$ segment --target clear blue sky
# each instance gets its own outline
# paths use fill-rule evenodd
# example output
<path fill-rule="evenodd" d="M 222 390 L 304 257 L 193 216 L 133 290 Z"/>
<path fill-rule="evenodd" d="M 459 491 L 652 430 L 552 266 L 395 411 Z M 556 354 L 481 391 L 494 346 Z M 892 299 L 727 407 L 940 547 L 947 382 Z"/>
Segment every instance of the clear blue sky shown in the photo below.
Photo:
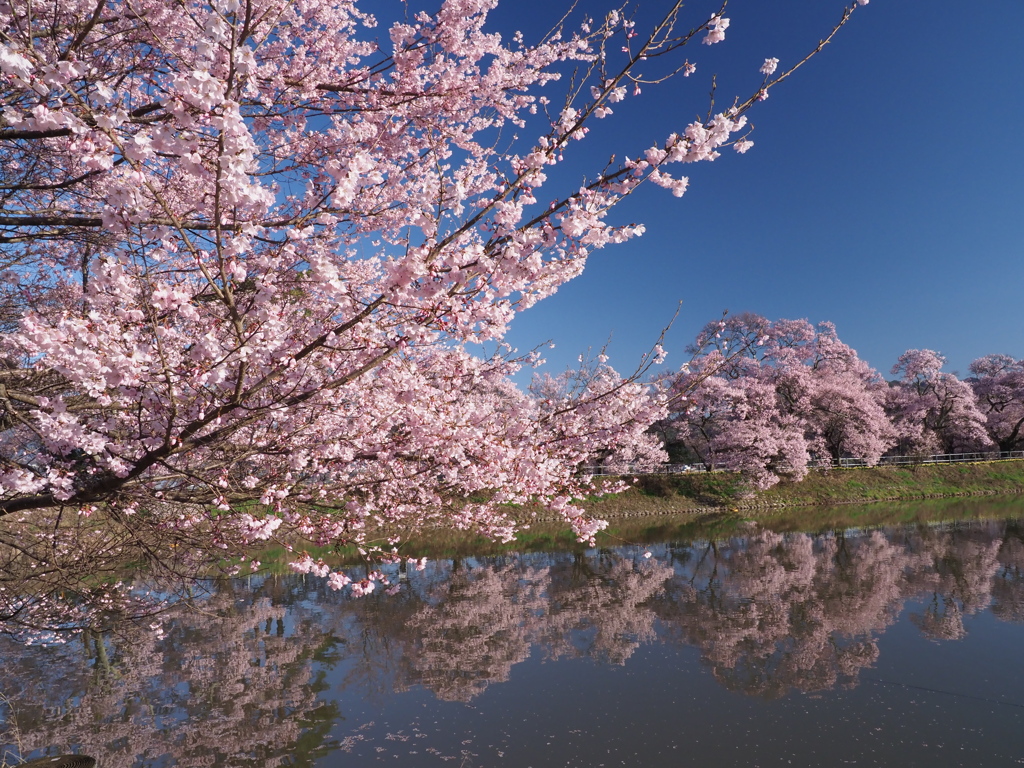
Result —
<path fill-rule="evenodd" d="M 595 252 L 582 276 L 518 318 L 507 341 L 524 350 L 550 338 L 558 346 L 546 354 L 551 369 L 561 370 L 589 347 L 599 348 L 610 336 L 612 365 L 625 372 L 653 342 L 681 299 L 683 309 L 670 335 L 668 365 L 684 362 L 683 349 L 702 325 L 725 310 L 755 312 L 768 317 L 834 321 L 840 336 L 884 375 L 906 348 L 931 348 L 946 354 L 949 368 L 965 374 L 971 359 L 994 352 L 1024 357 L 1024 145 L 1024 3 L 1019 0 L 874 0 L 859 10 L 834 43 L 752 111 L 755 146 L 743 157 L 729 149 L 714 163 L 686 166 L 691 188 L 681 200 L 658 188 L 643 190 L 616 210 L 614 221 L 644 221 L 647 235 L 630 243 Z M 591 140 L 580 143 L 580 170 L 608 157 L 609 151 L 635 155 L 706 110 L 710 76 L 717 72 L 719 104 L 749 93 L 761 79 L 756 70 L 769 55 L 791 64 L 833 26 L 844 6 L 833 0 L 731 0 L 726 42 L 713 46 L 693 45 L 688 54 L 698 73 L 622 103 Z M 522 29 L 528 40 L 559 13 L 558 0 L 503 0 L 492 18 L 498 30 Z M 605 0 L 581 0 L 580 7 L 597 16 L 608 4 Z M 645 14 L 665 6 L 664 0 L 639 0 Z M 693 19 L 718 5 L 693 2 Z"/>

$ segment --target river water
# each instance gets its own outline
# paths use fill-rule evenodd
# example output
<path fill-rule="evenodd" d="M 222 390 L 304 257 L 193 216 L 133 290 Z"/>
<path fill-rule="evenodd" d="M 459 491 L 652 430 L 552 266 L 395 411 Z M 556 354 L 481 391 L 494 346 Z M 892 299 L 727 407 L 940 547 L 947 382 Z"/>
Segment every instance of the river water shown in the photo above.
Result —
<path fill-rule="evenodd" d="M 0 638 L 0 746 L 9 761 L 73 751 L 95 756 L 101 768 L 156 766 L 506 766 L 517 768 L 641 766 L 998 766 L 1024 765 L 1024 519 L 1009 519 L 807 533 L 780 533 L 752 527 L 716 540 L 669 541 L 574 552 L 549 552 L 429 561 L 423 570 L 402 567 L 398 594 L 353 598 L 328 590 L 320 580 L 296 575 L 258 576 L 213 584 L 195 608 L 168 611 L 157 630 L 129 626 L 115 633 L 83 635 L 62 646 L 33 647 Z"/>

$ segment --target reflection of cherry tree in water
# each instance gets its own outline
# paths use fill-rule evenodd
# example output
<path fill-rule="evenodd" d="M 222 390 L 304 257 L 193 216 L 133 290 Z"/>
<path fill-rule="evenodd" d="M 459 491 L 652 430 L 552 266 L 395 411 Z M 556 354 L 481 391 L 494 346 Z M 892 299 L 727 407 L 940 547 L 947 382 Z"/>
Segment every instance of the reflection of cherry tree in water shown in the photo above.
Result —
<path fill-rule="evenodd" d="M 181 612 L 165 620 L 166 635 L 130 629 L 117 637 L 87 632 L 68 645 L 19 653 L 10 639 L 0 639 L 0 654 L 17 662 L 6 666 L 0 691 L 10 700 L 24 754 L 43 748 L 81 752 L 96 757 L 101 767 L 170 761 L 177 766 L 309 764 L 311 746 L 325 744 L 332 721 L 337 717 L 336 705 L 317 701 L 322 685 L 314 675 L 313 659 L 329 652 L 334 641 L 318 627 L 314 615 L 286 609 L 266 598 L 255 598 L 239 584 L 222 586 L 197 612 Z M 323 732 L 309 739 L 310 730 Z M 9 735 L 0 732 L 0 744 Z"/>
<path fill-rule="evenodd" d="M 542 557 L 547 566 L 532 567 L 532 559 L 514 560 L 490 566 L 471 567 L 457 561 L 450 579 L 425 595 L 425 604 L 406 624 L 416 637 L 405 649 L 406 683 L 427 685 L 442 699 L 468 700 L 492 683 L 507 680 L 514 665 L 526 659 L 535 645 L 553 660 L 562 657 L 593 657 L 606 663 L 623 664 L 641 643 L 655 641 L 654 616 L 648 604 L 672 573 L 670 566 L 651 562 L 640 562 L 603 550 L 596 558 L 579 554 Z"/>
<path fill-rule="evenodd" d="M 703 554 L 682 564 L 657 609 L 668 633 L 680 641 L 700 647 L 715 675 L 725 686 L 758 695 L 779 696 L 791 688 L 806 691 L 825 689 L 855 682 L 858 671 L 874 662 L 878 652 L 873 634 L 892 623 L 900 605 L 900 582 L 904 559 L 880 532 L 854 538 L 840 535 L 815 538 L 802 534 L 784 536 L 765 532 L 746 540 L 737 540 L 721 546 L 710 543 Z"/>
<path fill-rule="evenodd" d="M 673 572 L 669 566 L 604 552 L 597 557 L 566 554 L 529 555 L 498 558 L 485 564 L 471 559 L 429 564 L 425 571 L 405 580 L 406 587 L 396 595 L 344 602 L 343 613 L 324 616 L 346 648 L 360 650 L 348 658 L 342 686 L 364 688 L 371 696 L 420 684 L 442 699 L 467 701 L 484 691 L 489 684 L 507 680 L 514 665 L 527 659 L 535 646 L 552 659 L 563 657 L 595 657 L 607 663 L 622 664 L 641 643 L 655 641 L 654 616 L 647 604 Z"/>
<path fill-rule="evenodd" d="M 758 695 L 778 696 L 790 689 L 809 691 L 855 684 L 860 670 L 871 665 L 878 656 L 877 635 L 894 621 L 906 600 L 924 600 L 924 608 L 909 615 L 925 636 L 935 639 L 961 638 L 965 633 L 963 617 L 980 612 L 996 597 L 995 615 L 1012 620 L 1024 620 L 1024 544 L 1019 523 L 989 523 L 903 530 L 887 536 L 881 530 L 859 535 L 841 533 L 813 538 L 805 534 L 780 535 L 768 532 L 723 544 L 709 543 L 701 553 L 690 548 L 676 553 L 676 574 L 656 607 L 668 634 L 683 642 L 699 646 L 717 678 L 727 686 Z"/>
<path fill-rule="evenodd" d="M 1005 537 L 1002 542 L 998 556 L 999 568 L 993 582 L 991 611 L 1002 620 L 1018 623 L 1024 622 L 1024 525 L 1019 521 L 1011 521 L 1007 526 Z"/>
<path fill-rule="evenodd" d="M 669 557 L 646 560 L 605 550 L 592 554 L 509 556 L 486 564 L 473 560 L 456 562 L 452 568 L 434 562 L 396 597 L 346 602 L 344 615 L 358 619 L 335 620 L 337 634 L 350 633 L 346 648 L 361 647 L 350 680 L 381 691 L 423 684 L 444 699 L 469 700 L 493 682 L 507 681 L 514 666 L 538 647 L 548 658 L 593 658 L 612 664 L 624 664 L 639 645 L 665 637 L 697 646 L 721 683 L 750 694 L 776 696 L 792 689 L 810 691 L 855 684 L 860 670 L 871 666 L 878 655 L 877 638 L 897 617 L 905 601 L 929 594 L 940 604 L 955 603 L 959 615 L 978 612 L 996 595 L 998 616 L 1020 618 L 1024 599 L 1024 529 L 1012 523 L 965 527 L 907 529 L 900 532 L 837 533 L 817 537 L 766 532 L 726 542 L 669 548 Z M 934 637 L 933 624 L 917 619 L 923 632 Z"/>
<path fill-rule="evenodd" d="M 928 560 L 928 567 L 916 569 L 911 573 L 908 593 L 925 597 L 924 610 L 912 612 L 910 619 L 927 637 L 938 640 L 962 638 L 966 633 L 963 621 L 965 616 L 975 614 L 986 608 L 991 601 L 994 578 L 999 568 L 999 555 L 1003 541 L 993 531 L 978 526 L 966 527 L 955 526 L 949 529 L 923 530 L 910 544 Z"/>
<path fill-rule="evenodd" d="M 171 613 L 164 622 L 165 636 L 129 628 L 120 637 L 90 633 L 65 646 L 19 650 L 11 638 L 0 640 L 5 666 L 0 691 L 12 701 L 25 750 L 78 748 L 100 758 L 100 766 L 172 760 L 178 765 L 279 765 L 289 753 L 295 765 L 307 764 L 322 750 L 345 747 L 327 734 L 342 713 L 319 699 L 328 666 L 339 686 L 371 698 L 422 685 L 441 699 L 468 701 L 495 682 L 508 680 L 514 667 L 537 649 L 550 658 L 592 658 L 606 664 L 624 664 L 640 645 L 661 640 L 696 645 L 717 679 L 728 688 L 765 697 L 853 684 L 878 656 L 877 639 L 911 600 L 913 621 L 931 639 L 962 636 L 965 618 L 994 602 L 996 616 L 1018 622 L 1024 618 L 1024 528 L 1018 523 L 991 523 L 823 535 L 759 533 L 726 541 L 654 548 L 657 556 L 647 561 L 635 548 L 613 552 L 512 555 L 492 559 L 429 563 L 424 571 L 399 572 L 400 593 L 355 599 L 330 591 L 322 581 L 291 577 L 258 581 L 252 592 L 240 581 L 220 585 L 199 613 Z M 359 730 L 350 739 L 372 738 Z"/>
<path fill-rule="evenodd" d="M 654 625 L 656 617 L 651 607 L 651 599 L 661 593 L 673 573 L 671 566 L 655 561 L 635 561 L 603 549 L 595 558 L 578 554 L 551 567 L 548 591 L 548 611 L 536 628 L 537 638 L 549 658 L 589 657 L 613 664 L 624 664 L 641 644 L 654 642 L 656 638 Z"/>
<path fill-rule="evenodd" d="M 441 699 L 466 701 L 484 690 L 489 683 L 507 680 L 512 666 L 526 659 L 530 653 L 530 616 L 544 610 L 542 592 L 547 576 L 545 569 L 535 569 L 512 563 L 473 567 L 456 559 L 449 579 L 435 586 L 425 597 L 424 604 L 408 621 L 411 638 L 404 655 L 404 683 L 426 685 Z"/>
<path fill-rule="evenodd" d="M 542 647 L 549 657 L 594 656 L 613 663 L 622 663 L 640 643 L 654 641 L 653 615 L 641 606 L 671 574 L 671 568 L 606 553 L 595 559 L 581 555 L 538 555 L 499 558 L 486 564 L 473 560 L 457 560 L 451 564 L 431 563 L 423 573 L 417 573 L 397 595 L 345 602 L 343 614 L 325 617 L 346 647 L 362 649 L 348 660 L 342 686 L 361 686 L 372 694 L 421 684 L 446 700 L 470 700 L 492 683 L 507 680 L 514 665 L 526 659 L 534 646 Z"/>

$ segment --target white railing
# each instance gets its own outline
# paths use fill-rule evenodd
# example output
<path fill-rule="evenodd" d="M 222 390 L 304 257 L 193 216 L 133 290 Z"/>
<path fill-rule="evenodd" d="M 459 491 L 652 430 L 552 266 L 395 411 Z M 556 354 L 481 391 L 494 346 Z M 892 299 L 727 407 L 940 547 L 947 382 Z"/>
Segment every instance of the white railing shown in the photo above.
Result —
<path fill-rule="evenodd" d="M 1004 452 L 991 451 L 951 454 L 897 456 L 882 456 L 877 465 L 895 465 L 941 463 L 982 462 L 1024 458 L 1024 451 L 1010 451 Z M 854 458 L 841 458 L 837 464 L 825 464 L 819 465 L 813 463 L 809 466 L 837 466 L 841 468 L 868 467 L 867 460 Z"/>
<path fill-rule="evenodd" d="M 582 473 L 594 476 L 607 476 L 649 474 L 674 474 L 706 471 L 706 467 L 703 463 L 685 464 L 671 464 L 667 463 L 658 465 L 651 464 L 635 465 L 637 464 L 617 465 L 612 467 L 586 466 L 582 468 Z"/>
<path fill-rule="evenodd" d="M 882 456 L 876 466 L 935 464 L 970 462 L 988 462 L 1012 459 L 1024 459 L 1024 451 L 991 451 L 950 454 L 896 456 Z M 675 463 L 657 465 L 646 464 L 609 467 L 589 466 L 583 468 L 583 472 L 592 476 L 615 475 L 627 475 L 674 474 L 706 471 L 706 466 L 701 463 L 685 464 Z M 844 457 L 839 459 L 838 463 L 812 461 L 807 465 L 811 468 L 858 468 L 871 466 L 868 459 L 862 458 Z"/>

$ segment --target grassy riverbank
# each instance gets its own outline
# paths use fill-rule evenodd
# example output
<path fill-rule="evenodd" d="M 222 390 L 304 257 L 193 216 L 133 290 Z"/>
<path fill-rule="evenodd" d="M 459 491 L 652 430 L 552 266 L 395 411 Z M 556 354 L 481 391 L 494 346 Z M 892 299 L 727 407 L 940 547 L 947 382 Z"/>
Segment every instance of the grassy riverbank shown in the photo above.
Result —
<path fill-rule="evenodd" d="M 634 487 L 625 493 L 590 499 L 584 505 L 594 514 L 610 518 L 724 510 L 749 511 L 791 507 L 873 503 L 881 501 L 914 501 L 928 499 L 1017 494 L 1024 492 L 1024 459 L 982 463 L 936 464 L 813 471 L 801 482 L 783 482 L 767 490 L 750 495 L 738 475 L 731 473 L 697 473 L 677 475 L 655 475 L 638 477 Z"/>
<path fill-rule="evenodd" d="M 612 547 L 628 544 L 640 546 L 668 541 L 683 542 L 721 540 L 749 534 L 754 529 L 769 529 L 780 533 L 799 532 L 816 534 L 828 531 L 903 525 L 964 522 L 1024 518 L 1024 494 L 967 499 L 957 498 L 907 502 L 781 507 L 763 510 L 724 509 L 716 511 L 648 514 L 610 517 L 608 529 L 597 534 L 598 547 Z M 564 551 L 584 552 L 588 546 L 577 542 L 564 523 L 534 522 L 511 543 L 501 544 L 467 532 L 439 530 L 419 534 L 402 546 L 403 555 L 441 559 L 486 557 L 514 553 Z M 282 549 L 271 549 L 260 555 L 266 572 L 291 573 L 287 564 L 295 557 Z M 326 549 L 312 554 L 325 557 L 333 565 L 353 564 L 360 560 L 350 551 L 334 552 Z"/>
<path fill-rule="evenodd" d="M 704 473 L 640 476 L 632 489 L 620 494 L 592 497 L 582 503 L 592 514 L 609 520 L 610 528 L 598 535 L 598 546 L 614 546 L 624 543 L 642 544 L 670 540 L 684 541 L 718 539 L 747 532 L 753 520 L 757 526 L 783 532 L 809 532 L 903 524 L 982 520 L 1024 516 L 1024 459 L 989 463 L 864 468 L 812 473 L 802 482 L 781 484 L 750 497 L 738 475 L 731 473 Z M 530 524 L 511 544 L 500 544 L 467 532 L 440 530 L 413 534 L 402 550 L 405 555 L 435 558 L 460 558 L 518 552 L 585 549 L 563 523 L 531 518 L 526 508 L 521 517 Z M 288 552 L 271 550 L 259 557 L 275 571 L 287 572 Z M 358 560 L 352 552 L 313 552 L 339 564 Z"/>
<path fill-rule="evenodd" d="M 902 468 L 869 468 L 813 473 L 801 483 L 783 483 L 752 498 L 743 498 L 743 487 L 737 476 L 723 473 L 639 477 L 635 487 L 625 493 L 587 500 L 584 504 L 590 511 L 609 520 L 609 529 L 598 534 L 598 546 L 676 541 L 715 540 L 748 533 L 752 526 L 781 532 L 816 532 L 897 525 L 966 522 L 1024 517 L 1024 460 L 981 464 L 936 465 Z M 462 557 L 515 551 L 584 550 L 562 523 L 535 521 L 510 545 L 501 545 L 464 532 L 438 531 L 411 541 L 409 551 L 432 557 Z"/>

